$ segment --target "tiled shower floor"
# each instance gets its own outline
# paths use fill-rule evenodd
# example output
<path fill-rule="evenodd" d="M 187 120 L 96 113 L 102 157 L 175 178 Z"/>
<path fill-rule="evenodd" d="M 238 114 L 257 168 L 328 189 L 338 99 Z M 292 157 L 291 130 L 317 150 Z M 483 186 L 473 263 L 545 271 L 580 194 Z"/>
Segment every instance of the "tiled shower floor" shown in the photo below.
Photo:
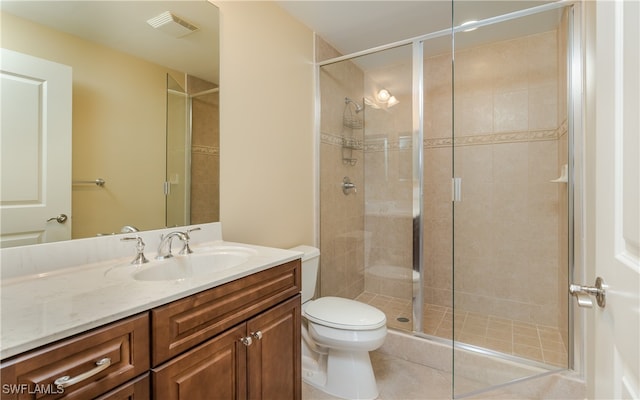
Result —
<path fill-rule="evenodd" d="M 558 328 L 515 321 L 494 316 L 456 310 L 455 317 L 452 308 L 437 305 L 425 304 L 423 312 L 423 329 L 424 333 L 444 338 L 451 339 L 455 320 L 455 339 L 461 342 L 545 363 L 554 366 L 567 367 L 567 352 Z M 387 327 L 411 332 L 413 327 L 412 306 L 411 301 L 368 292 L 364 292 L 355 299 L 379 308 L 387 316 Z"/>

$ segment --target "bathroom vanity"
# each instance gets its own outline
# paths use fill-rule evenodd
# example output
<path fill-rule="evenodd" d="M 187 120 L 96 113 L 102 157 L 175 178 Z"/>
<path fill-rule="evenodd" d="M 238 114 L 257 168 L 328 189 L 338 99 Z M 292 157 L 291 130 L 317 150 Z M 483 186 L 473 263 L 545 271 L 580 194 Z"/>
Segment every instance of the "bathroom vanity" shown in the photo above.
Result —
<path fill-rule="evenodd" d="M 39 276 L 17 277 L 2 284 L 2 361 L 1 365 L 2 399 L 44 398 L 93 399 L 248 399 L 301 399 L 300 309 L 301 271 L 300 255 L 290 251 L 216 241 L 205 246 L 194 246 L 194 254 L 206 259 L 206 251 L 242 247 L 252 250 L 252 256 L 238 265 L 219 271 L 180 278 L 154 281 L 130 279 L 114 272 L 114 260 L 108 260 Z M 132 273 L 140 266 L 129 266 L 116 259 L 115 268 L 127 267 L 127 275 Z"/>

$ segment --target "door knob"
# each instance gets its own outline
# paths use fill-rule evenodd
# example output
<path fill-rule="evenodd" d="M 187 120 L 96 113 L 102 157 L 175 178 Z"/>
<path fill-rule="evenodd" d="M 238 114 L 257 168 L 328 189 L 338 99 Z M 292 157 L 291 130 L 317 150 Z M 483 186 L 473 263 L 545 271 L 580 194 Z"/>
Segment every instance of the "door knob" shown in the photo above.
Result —
<path fill-rule="evenodd" d="M 49 218 L 46 222 L 50 222 L 55 220 L 57 222 L 61 224 L 66 222 L 68 218 L 67 215 L 63 214 L 61 214 L 56 217 Z"/>
<path fill-rule="evenodd" d="M 604 281 L 601 277 L 597 277 L 594 286 L 586 286 L 575 284 L 571 284 L 569 288 L 570 294 L 577 298 L 579 308 L 580 307 L 587 308 L 593 308 L 593 300 L 588 296 L 595 296 L 598 306 L 604 308 L 606 304 L 606 285 Z"/>

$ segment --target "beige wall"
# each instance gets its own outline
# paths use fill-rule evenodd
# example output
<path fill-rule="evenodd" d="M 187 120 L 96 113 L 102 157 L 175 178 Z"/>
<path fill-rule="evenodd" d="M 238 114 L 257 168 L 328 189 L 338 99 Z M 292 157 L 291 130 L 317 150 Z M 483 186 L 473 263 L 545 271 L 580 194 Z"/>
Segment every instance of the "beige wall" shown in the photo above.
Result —
<path fill-rule="evenodd" d="M 73 167 L 72 176 L 74 180 L 92 180 L 100 177 L 107 181 L 104 189 L 93 185 L 74 185 L 72 195 L 72 229 L 74 238 L 92 236 L 98 233 L 118 232 L 124 224 L 136 225 L 139 229 L 150 229 L 164 226 L 164 198 L 162 187 L 165 171 L 165 94 L 167 69 L 133 57 L 7 14 L 2 14 L 2 47 L 68 65 L 73 68 Z"/>
<path fill-rule="evenodd" d="M 224 239 L 280 247 L 287 247 L 303 243 L 314 244 L 314 143 L 313 122 L 314 100 L 313 55 L 313 33 L 272 2 L 252 2 L 214 1 L 220 10 L 221 48 L 221 83 L 220 87 L 221 135 L 221 217 Z"/>

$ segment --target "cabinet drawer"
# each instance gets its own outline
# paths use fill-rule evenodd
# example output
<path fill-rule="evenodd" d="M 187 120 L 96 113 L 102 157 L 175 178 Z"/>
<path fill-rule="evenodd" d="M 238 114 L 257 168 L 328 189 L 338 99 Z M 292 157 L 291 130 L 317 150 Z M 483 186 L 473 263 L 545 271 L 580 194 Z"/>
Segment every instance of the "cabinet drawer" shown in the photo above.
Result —
<path fill-rule="evenodd" d="M 39 398 L 56 399 L 60 398 L 73 399 L 85 399 L 94 398 L 136 377 L 149 369 L 149 317 L 144 313 L 109 325 L 41 348 L 4 362 L 1 367 L 2 399 L 34 399 Z M 63 388 L 53 383 L 59 378 L 66 376 L 73 378 L 81 378 L 84 373 L 86 378 L 80 379 L 75 383 Z M 109 359 L 110 363 L 103 369 L 97 365 L 98 360 Z"/>
<path fill-rule="evenodd" d="M 157 366 L 161 363 L 193 347 L 237 324 L 299 293 L 301 289 L 301 265 L 299 259 L 231 282 L 155 309 L 151 311 L 152 335 L 152 365 Z"/>

